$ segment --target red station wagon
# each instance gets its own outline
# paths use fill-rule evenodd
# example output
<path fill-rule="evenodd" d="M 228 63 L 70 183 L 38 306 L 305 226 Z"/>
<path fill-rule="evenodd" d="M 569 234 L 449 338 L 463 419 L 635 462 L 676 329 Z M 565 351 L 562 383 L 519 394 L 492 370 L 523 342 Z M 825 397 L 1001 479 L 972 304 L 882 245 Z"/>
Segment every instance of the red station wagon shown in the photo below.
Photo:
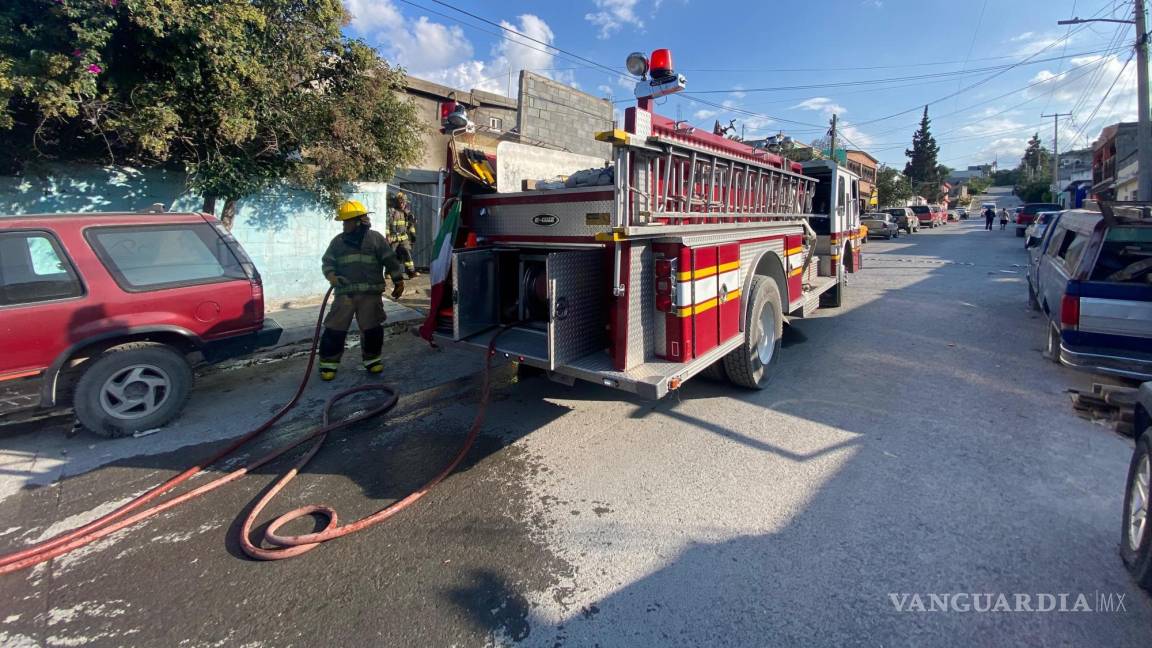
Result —
<path fill-rule="evenodd" d="M 105 436 L 123 436 L 161 426 L 179 414 L 191 390 L 193 361 L 220 362 L 278 342 L 282 329 L 265 316 L 261 279 L 249 257 L 215 218 L 207 214 L 150 212 L 59 214 L 0 217 L 0 414 L 30 406 L 50 407 L 72 405 L 80 422 L 89 430 Z"/>

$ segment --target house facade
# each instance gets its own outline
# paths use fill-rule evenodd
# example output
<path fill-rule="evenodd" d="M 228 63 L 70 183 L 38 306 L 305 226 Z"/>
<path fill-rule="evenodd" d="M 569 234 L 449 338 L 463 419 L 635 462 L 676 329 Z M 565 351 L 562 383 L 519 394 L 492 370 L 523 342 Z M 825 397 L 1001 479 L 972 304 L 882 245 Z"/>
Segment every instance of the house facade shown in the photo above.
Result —
<path fill-rule="evenodd" d="M 1092 180 L 1091 195 L 1098 199 L 1107 200 L 1135 200 L 1136 189 L 1127 186 L 1128 178 L 1123 172 L 1129 172 L 1135 178 L 1136 138 L 1136 122 L 1125 122 L 1106 126 L 1092 148 Z"/>

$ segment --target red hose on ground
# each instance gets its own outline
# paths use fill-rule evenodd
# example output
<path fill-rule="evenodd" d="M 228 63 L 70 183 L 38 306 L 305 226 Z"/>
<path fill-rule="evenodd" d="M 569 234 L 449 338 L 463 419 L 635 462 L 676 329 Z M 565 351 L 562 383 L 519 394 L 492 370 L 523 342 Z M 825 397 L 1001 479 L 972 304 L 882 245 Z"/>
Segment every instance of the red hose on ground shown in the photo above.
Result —
<path fill-rule="evenodd" d="M 0 556 L 0 575 L 28 568 L 74 550 L 218 488 L 279 457 L 290 450 L 310 440 L 316 441 L 298 463 L 277 481 L 258 502 L 243 524 L 241 542 L 244 551 L 253 558 L 268 560 L 292 557 L 308 551 L 322 542 L 349 534 L 385 520 L 422 497 L 456 468 L 474 444 L 485 417 L 490 391 L 490 365 L 497 334 L 490 343 L 483 368 L 481 397 L 476 415 L 463 445 L 448 466 L 417 491 L 381 510 L 351 524 L 339 528 L 335 511 L 328 506 L 310 506 L 298 508 L 277 518 L 265 534 L 267 541 L 282 548 L 266 549 L 250 542 L 250 529 L 257 515 L 318 451 L 328 433 L 387 412 L 398 403 L 398 395 L 386 386 L 375 384 L 363 385 L 339 392 L 328 399 L 324 406 L 322 425 L 310 433 L 279 448 L 225 475 L 192 490 L 128 516 L 133 512 L 196 475 L 269 429 L 298 403 L 311 377 L 325 310 L 332 293 L 330 288 L 321 305 L 303 377 L 292 398 L 266 421 L 216 453 L 113 511 L 75 529 L 25 549 Z M 346 396 L 367 391 L 384 391 L 389 395 L 382 404 L 349 418 L 334 423 L 328 422 L 332 407 Z M 329 521 L 322 531 L 301 536 L 279 536 L 274 533 L 289 521 L 313 513 L 324 514 Z"/>

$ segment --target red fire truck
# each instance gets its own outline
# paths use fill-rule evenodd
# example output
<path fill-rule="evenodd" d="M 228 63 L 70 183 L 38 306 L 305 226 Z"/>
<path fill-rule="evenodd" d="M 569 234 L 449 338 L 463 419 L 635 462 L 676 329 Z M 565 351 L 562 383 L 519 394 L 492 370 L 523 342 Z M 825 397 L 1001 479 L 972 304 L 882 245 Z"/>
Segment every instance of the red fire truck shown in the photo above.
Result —
<path fill-rule="evenodd" d="M 794 318 L 807 317 L 820 307 L 839 307 L 845 293 L 845 274 L 860 270 L 858 177 L 830 160 L 798 164 L 768 152 L 653 114 L 653 99 L 683 89 L 684 78 L 672 71 L 668 52 L 657 50 L 650 59 L 637 53 L 629 57 L 629 70 L 643 79 L 637 85 L 637 106 L 626 109 L 623 127 L 595 135 L 613 146 L 610 164 L 594 173 L 601 181 L 590 186 L 521 191 L 522 186 L 489 188 L 456 175 L 454 185 L 462 189 L 462 246 L 453 252 L 445 300 L 435 311 L 437 339 L 485 349 L 499 332 L 495 349 L 568 384 L 580 379 L 658 399 L 700 372 L 751 389 L 765 386 L 778 359 L 783 326 Z"/>

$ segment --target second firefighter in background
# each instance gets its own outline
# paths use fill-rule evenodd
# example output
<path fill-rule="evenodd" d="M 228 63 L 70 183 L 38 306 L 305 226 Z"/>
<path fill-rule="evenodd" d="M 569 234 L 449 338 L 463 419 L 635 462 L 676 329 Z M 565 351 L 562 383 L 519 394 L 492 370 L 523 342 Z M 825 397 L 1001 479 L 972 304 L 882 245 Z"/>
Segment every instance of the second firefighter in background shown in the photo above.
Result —
<path fill-rule="evenodd" d="M 348 200 L 339 207 L 337 218 L 343 225 L 343 233 L 333 238 L 322 259 L 322 272 L 336 293 L 332 305 L 323 323 L 324 329 L 319 345 L 320 377 L 327 381 L 335 378 L 345 346 L 347 333 L 354 318 L 360 330 L 363 365 L 370 373 L 382 373 L 381 357 L 385 316 L 382 295 L 385 289 L 385 268 L 396 286 L 391 295 L 397 300 L 404 292 L 404 267 L 384 236 L 371 229 L 370 213 L 360 201 Z"/>
<path fill-rule="evenodd" d="M 409 279 L 418 276 L 411 251 L 416 239 L 416 230 L 407 195 L 402 192 L 398 192 L 393 196 L 387 224 L 387 234 L 388 242 L 392 245 L 396 255 L 404 267 L 405 273 Z"/>

